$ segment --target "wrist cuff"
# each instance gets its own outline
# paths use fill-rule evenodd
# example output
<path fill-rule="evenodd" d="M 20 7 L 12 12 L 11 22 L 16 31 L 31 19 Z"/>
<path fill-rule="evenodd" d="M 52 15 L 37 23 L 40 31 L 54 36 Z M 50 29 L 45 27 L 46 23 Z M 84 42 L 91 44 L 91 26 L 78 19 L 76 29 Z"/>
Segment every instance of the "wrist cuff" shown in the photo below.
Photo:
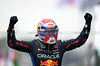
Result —
<path fill-rule="evenodd" d="M 11 32 L 14 28 L 14 26 L 10 26 L 9 24 L 8 29 L 9 30 L 11 30 Z"/>

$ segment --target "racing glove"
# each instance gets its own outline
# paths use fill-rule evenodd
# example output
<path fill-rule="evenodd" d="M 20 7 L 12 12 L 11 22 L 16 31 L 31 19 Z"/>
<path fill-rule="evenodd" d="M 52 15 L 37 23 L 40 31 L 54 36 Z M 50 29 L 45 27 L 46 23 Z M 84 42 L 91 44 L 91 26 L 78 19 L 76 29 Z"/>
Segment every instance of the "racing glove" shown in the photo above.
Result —
<path fill-rule="evenodd" d="M 10 22 L 9 25 L 8 30 L 12 30 L 14 27 L 14 26 L 17 22 L 18 21 L 17 16 L 13 16 L 10 18 Z"/>
<path fill-rule="evenodd" d="M 84 17 L 86 21 L 86 22 L 91 23 L 92 19 L 92 15 L 88 13 L 86 13 Z"/>
<path fill-rule="evenodd" d="M 89 34 L 91 27 L 92 15 L 88 13 L 87 12 L 84 16 L 85 21 L 86 21 L 85 25 L 85 29 L 83 30 L 85 30 L 85 34 Z M 84 33 L 84 32 L 83 31 L 83 33 Z"/>

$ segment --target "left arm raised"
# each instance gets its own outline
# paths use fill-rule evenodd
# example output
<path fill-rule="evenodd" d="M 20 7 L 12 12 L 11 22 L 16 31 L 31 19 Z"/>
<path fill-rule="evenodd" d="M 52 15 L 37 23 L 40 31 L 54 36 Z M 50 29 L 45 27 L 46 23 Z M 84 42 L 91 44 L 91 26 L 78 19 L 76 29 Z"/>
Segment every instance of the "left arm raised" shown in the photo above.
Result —
<path fill-rule="evenodd" d="M 91 26 L 92 16 L 91 14 L 87 13 L 86 13 L 84 17 L 86 21 L 85 25 L 82 31 L 79 36 L 75 39 L 70 39 L 72 40 L 62 42 L 62 40 L 61 42 L 62 44 L 61 43 L 62 47 L 62 51 L 66 51 L 74 49 L 77 47 L 79 47 L 85 43 L 89 35 Z"/>

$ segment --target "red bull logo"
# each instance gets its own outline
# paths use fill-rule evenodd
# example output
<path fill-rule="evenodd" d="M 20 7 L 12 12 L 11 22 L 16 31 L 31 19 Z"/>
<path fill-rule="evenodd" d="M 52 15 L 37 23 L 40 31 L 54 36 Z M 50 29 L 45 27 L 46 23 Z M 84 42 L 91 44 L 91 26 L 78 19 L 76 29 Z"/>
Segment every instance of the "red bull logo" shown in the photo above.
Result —
<path fill-rule="evenodd" d="M 54 28 L 54 24 L 50 23 L 49 23 L 47 27 L 48 28 Z"/>
<path fill-rule="evenodd" d="M 49 23 L 51 24 L 48 24 L 48 26 L 52 26 L 54 24 Z"/>
<path fill-rule="evenodd" d="M 58 66 L 58 63 L 57 65 L 58 61 L 56 61 L 56 62 L 51 60 L 47 60 L 47 61 L 42 62 L 42 60 L 40 66 Z"/>

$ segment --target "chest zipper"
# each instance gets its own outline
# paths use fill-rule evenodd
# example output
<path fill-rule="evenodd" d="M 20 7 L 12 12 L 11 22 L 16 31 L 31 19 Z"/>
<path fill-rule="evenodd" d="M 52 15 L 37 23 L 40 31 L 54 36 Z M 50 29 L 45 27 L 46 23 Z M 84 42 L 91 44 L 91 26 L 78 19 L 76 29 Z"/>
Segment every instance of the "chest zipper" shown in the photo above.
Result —
<path fill-rule="evenodd" d="M 49 48 L 50 44 L 48 44 L 48 54 L 49 52 Z"/>
<path fill-rule="evenodd" d="M 48 44 L 48 56 L 49 54 L 49 50 L 50 44 Z M 50 60 L 50 59 L 51 58 L 47 59 Z M 49 61 L 48 61 L 49 63 L 51 62 Z M 50 66 L 50 64 L 48 65 Z"/>

